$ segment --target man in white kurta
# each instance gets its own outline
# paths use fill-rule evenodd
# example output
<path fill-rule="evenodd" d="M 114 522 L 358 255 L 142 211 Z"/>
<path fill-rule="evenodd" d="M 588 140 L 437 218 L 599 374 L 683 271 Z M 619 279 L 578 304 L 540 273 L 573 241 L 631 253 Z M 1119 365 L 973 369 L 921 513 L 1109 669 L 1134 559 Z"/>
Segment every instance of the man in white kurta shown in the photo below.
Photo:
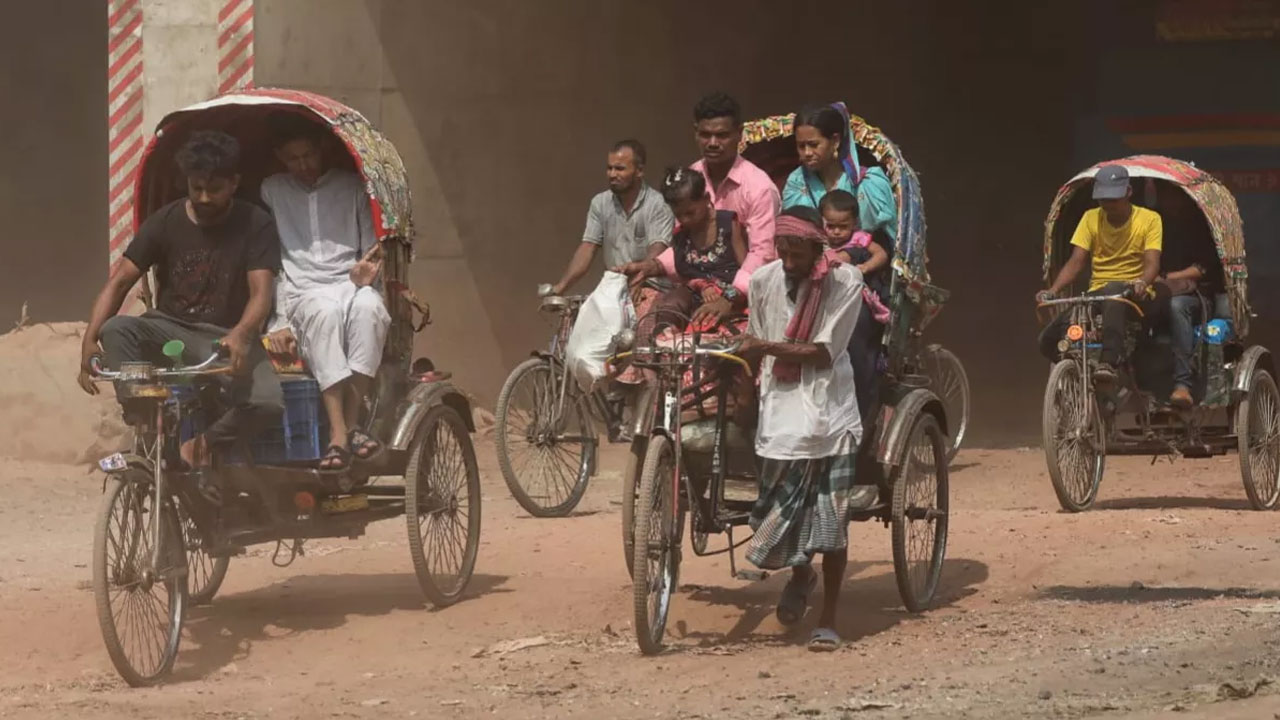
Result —
<path fill-rule="evenodd" d="M 760 404 L 755 447 L 760 466 L 760 496 L 750 518 L 754 534 L 746 557 L 758 566 L 771 569 L 793 567 L 792 576 L 778 605 L 778 617 L 785 625 L 797 622 L 804 614 L 808 596 L 818 581 L 810 563 L 814 554 L 823 554 L 824 608 L 809 648 L 829 651 L 840 643 L 834 628 L 834 616 L 846 560 L 848 513 L 851 500 L 862 492 L 854 487 L 855 459 L 862 436 L 853 373 L 846 350 L 860 312 L 863 281 L 857 269 L 838 264 L 813 280 L 815 265 L 823 260 L 820 233 L 811 223 L 791 223 L 785 214 L 780 220 L 776 245 L 779 258 L 753 273 L 749 287 L 750 317 L 747 338 L 740 353 L 763 357 L 760 367 Z M 788 339 L 787 330 L 812 283 L 821 283 L 822 294 L 808 337 Z M 791 364 L 791 373 L 780 372 L 779 363 Z"/>
<path fill-rule="evenodd" d="M 282 271 L 277 281 L 277 309 L 271 328 L 273 341 L 292 333 L 303 360 L 320 385 L 330 425 L 330 447 L 321 463 L 321 470 L 345 470 L 352 458 L 367 459 L 381 451 L 381 445 L 356 425 L 360 408 L 380 364 L 390 318 L 376 283 L 380 265 L 380 252 L 372 224 L 369 199 L 359 176 L 347 170 L 323 167 L 323 145 L 327 139 L 320 128 L 302 119 L 285 118 L 275 123 L 277 155 L 289 171 L 268 177 L 261 186 L 261 197 L 275 217 L 281 242 Z"/>

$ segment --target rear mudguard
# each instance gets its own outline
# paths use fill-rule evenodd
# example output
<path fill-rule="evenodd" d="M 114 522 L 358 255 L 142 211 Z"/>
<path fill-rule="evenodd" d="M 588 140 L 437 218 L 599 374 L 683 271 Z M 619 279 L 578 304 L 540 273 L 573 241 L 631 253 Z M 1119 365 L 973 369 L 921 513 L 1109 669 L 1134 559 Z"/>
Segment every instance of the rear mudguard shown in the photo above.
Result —
<path fill-rule="evenodd" d="M 877 431 L 877 459 L 883 465 L 892 467 L 900 464 L 914 423 L 921 413 L 929 413 L 935 417 L 944 433 L 948 432 L 944 407 L 936 395 L 927 389 L 915 388 L 906 391 L 896 397 L 887 398 L 882 408 Z"/>
<path fill-rule="evenodd" d="M 1237 362 L 1234 377 L 1234 384 L 1232 389 L 1238 393 L 1247 393 L 1250 387 L 1254 373 L 1258 369 L 1263 369 L 1267 371 L 1275 378 L 1276 372 L 1272 355 L 1265 347 L 1256 345 L 1247 348 L 1241 358 Z"/>
<path fill-rule="evenodd" d="M 389 447 L 396 450 L 407 450 L 415 434 L 422 419 L 430 409 L 443 404 L 457 411 L 461 416 L 469 432 L 476 432 L 471 403 L 463 392 L 447 380 L 418 384 L 412 389 L 402 405 Z"/>

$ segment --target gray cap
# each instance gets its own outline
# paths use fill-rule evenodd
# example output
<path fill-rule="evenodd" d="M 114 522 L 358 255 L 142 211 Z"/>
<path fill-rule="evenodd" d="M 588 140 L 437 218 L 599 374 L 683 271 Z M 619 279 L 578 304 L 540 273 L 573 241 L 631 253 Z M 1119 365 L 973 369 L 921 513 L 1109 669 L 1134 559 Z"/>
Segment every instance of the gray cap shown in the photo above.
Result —
<path fill-rule="evenodd" d="M 1118 199 L 1126 197 L 1130 188 L 1129 175 L 1126 168 L 1120 165 L 1107 165 L 1099 168 L 1095 176 L 1093 185 L 1092 196 L 1094 200 L 1111 199 Z"/>

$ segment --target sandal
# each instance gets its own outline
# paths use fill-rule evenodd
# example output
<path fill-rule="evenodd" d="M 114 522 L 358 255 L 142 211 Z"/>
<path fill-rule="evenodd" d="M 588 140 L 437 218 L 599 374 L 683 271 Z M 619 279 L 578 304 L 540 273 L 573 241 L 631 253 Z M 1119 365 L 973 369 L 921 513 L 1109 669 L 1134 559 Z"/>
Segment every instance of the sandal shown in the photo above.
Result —
<path fill-rule="evenodd" d="M 320 459 L 319 466 L 319 471 L 323 473 L 331 473 L 344 472 L 349 469 L 351 461 L 351 455 L 348 449 L 342 446 L 334 444 L 329 446 L 324 456 Z"/>
<path fill-rule="evenodd" d="M 384 448 L 383 444 L 362 430 L 356 429 L 349 434 L 349 452 L 356 461 L 368 462 L 377 458 L 382 452 Z"/>
<path fill-rule="evenodd" d="M 812 652 L 833 652 L 839 648 L 842 642 L 840 637 L 834 629 L 821 627 L 815 629 L 812 633 L 807 645 L 808 649 Z"/>
<path fill-rule="evenodd" d="M 810 580 L 802 586 L 793 580 L 788 582 L 782 592 L 776 611 L 776 616 L 779 622 L 785 626 L 793 625 L 803 617 L 807 609 L 808 596 L 817 585 L 817 574 L 810 574 Z"/>

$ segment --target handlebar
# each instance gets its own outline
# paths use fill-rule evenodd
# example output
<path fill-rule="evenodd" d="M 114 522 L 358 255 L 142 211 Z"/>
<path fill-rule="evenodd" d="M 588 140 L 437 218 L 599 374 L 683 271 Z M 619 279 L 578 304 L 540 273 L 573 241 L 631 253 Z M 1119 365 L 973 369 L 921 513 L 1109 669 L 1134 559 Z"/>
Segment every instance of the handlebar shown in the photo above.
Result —
<path fill-rule="evenodd" d="M 607 359 L 607 365 L 616 365 L 618 361 L 636 355 L 653 355 L 665 352 L 674 355 L 711 357 L 726 360 L 740 365 L 749 377 L 752 373 L 750 364 L 745 360 L 729 351 L 713 348 L 696 348 L 689 350 L 681 350 L 662 348 L 641 348 L 616 354 Z"/>
<path fill-rule="evenodd" d="M 214 366 L 218 361 L 227 358 L 228 350 L 220 342 L 214 341 L 214 352 L 205 360 L 195 365 L 171 369 L 159 368 L 153 368 L 146 372 L 145 379 L 154 379 L 176 377 L 190 377 L 219 374 L 227 372 L 230 368 L 226 366 Z M 119 370 L 114 371 L 103 369 L 102 364 L 102 359 L 100 355 L 95 355 L 90 358 L 90 369 L 93 377 L 100 380 L 143 379 L 129 377 L 129 373 Z"/>
<path fill-rule="evenodd" d="M 1145 317 L 1145 312 L 1134 300 L 1134 294 L 1130 289 L 1123 292 L 1106 295 L 1083 295 L 1072 297 L 1043 300 L 1037 301 L 1037 310 L 1051 307 L 1064 306 L 1095 305 L 1110 301 L 1126 303 L 1141 317 Z"/>

